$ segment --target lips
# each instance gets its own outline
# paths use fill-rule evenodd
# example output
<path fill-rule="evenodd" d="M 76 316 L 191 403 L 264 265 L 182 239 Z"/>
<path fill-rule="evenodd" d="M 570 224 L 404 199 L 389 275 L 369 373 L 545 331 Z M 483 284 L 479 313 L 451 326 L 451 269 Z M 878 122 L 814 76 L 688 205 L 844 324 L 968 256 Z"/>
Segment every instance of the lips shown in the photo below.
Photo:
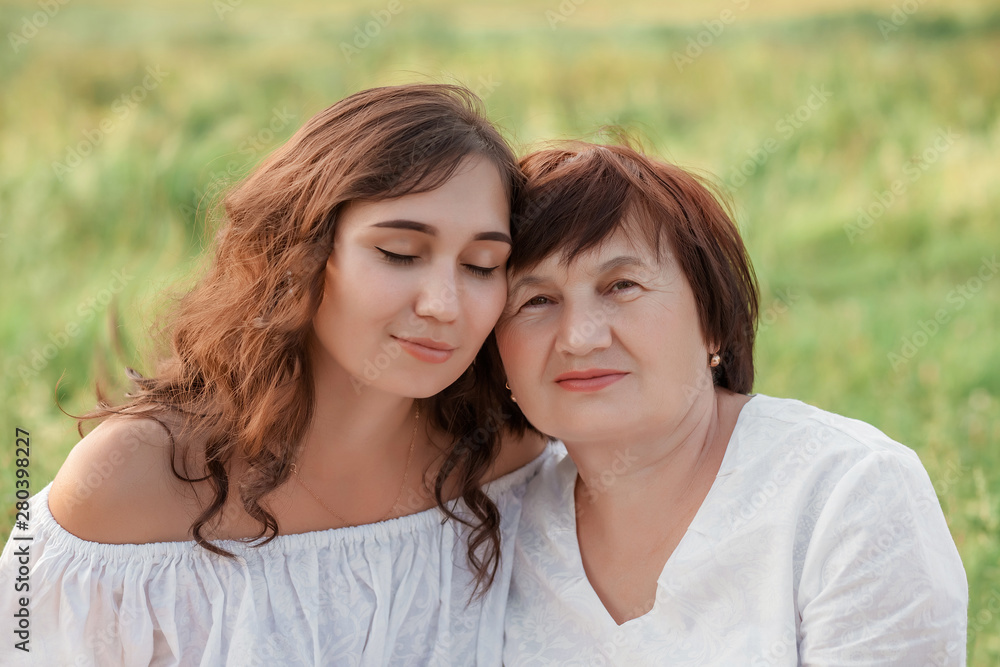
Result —
<path fill-rule="evenodd" d="M 555 378 L 555 382 L 563 389 L 576 392 L 588 392 L 597 391 L 617 382 L 629 373 L 614 369 L 588 369 L 580 371 L 572 371 L 561 374 Z"/>
<path fill-rule="evenodd" d="M 399 343 L 402 349 L 410 355 L 418 360 L 430 363 L 443 363 L 449 360 L 453 354 L 455 347 L 449 344 L 431 339 L 425 338 L 407 338 L 392 336 Z"/>

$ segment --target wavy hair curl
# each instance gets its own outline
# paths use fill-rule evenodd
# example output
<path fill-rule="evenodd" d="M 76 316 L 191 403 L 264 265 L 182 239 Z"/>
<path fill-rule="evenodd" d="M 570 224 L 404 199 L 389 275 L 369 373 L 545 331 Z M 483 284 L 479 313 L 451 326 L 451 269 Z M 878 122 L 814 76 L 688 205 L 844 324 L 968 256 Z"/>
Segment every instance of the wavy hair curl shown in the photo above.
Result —
<path fill-rule="evenodd" d="M 411 84 L 370 89 L 351 95 L 314 116 L 223 199 L 225 219 L 216 239 L 213 258 L 205 276 L 176 304 L 166 331 L 171 347 L 149 378 L 127 368 L 132 385 L 124 403 L 114 406 L 98 392 L 98 407 L 77 419 L 81 437 L 84 422 L 117 414 L 154 419 L 165 428 L 170 439 L 172 473 L 186 483 L 209 482 L 215 496 L 190 527 L 197 543 L 214 554 L 233 556 L 204 537 L 205 525 L 219 515 L 233 489 L 227 466 L 238 455 L 248 463 L 246 475 L 235 482 L 244 511 L 260 524 L 259 547 L 278 536 L 278 522 L 260 500 L 288 479 L 297 448 L 313 415 L 315 400 L 308 342 L 313 319 L 322 298 L 325 265 L 332 251 L 338 215 L 349 202 L 382 200 L 434 189 L 444 183 L 467 156 L 482 156 L 495 165 L 512 202 L 519 193 L 523 178 L 511 149 L 483 112 L 481 101 L 465 87 L 442 84 Z M 492 584 L 499 561 L 499 513 L 478 482 L 497 457 L 501 430 L 486 427 L 500 402 L 487 378 L 502 374 L 492 333 L 468 370 L 453 384 L 420 404 L 430 424 L 454 438 L 434 482 L 434 498 L 447 517 L 470 527 L 467 554 L 476 576 L 476 591 L 484 592 Z M 204 442 L 205 476 L 192 479 L 176 469 L 177 441 L 165 421 L 179 418 L 184 430 Z M 456 512 L 443 497 L 446 483 L 453 477 L 469 512 Z"/>

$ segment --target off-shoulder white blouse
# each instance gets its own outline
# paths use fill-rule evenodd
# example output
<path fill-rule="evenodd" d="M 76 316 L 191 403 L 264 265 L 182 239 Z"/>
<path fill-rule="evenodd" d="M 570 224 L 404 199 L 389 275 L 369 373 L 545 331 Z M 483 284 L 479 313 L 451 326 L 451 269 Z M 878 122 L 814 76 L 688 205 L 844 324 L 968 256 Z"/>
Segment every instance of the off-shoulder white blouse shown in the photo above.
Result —
<path fill-rule="evenodd" d="M 233 539 L 215 542 L 238 557 L 232 560 L 208 552 L 192 541 L 118 545 L 83 541 L 62 528 L 50 514 L 47 501 L 50 484 L 31 499 L 29 531 L 14 530 L 0 560 L 0 665 L 170 666 L 467 665 L 500 665 L 504 617 L 511 572 L 512 552 L 525 484 L 554 452 L 551 447 L 531 463 L 484 486 L 501 514 L 501 561 L 495 582 L 484 598 L 470 602 L 472 576 L 466 558 L 467 529 L 447 520 L 438 508 L 374 524 L 279 536 L 260 548 Z M 12 629 L 20 595 L 30 598 L 30 654 L 16 649 Z M 15 553 L 26 545 L 30 553 L 29 593 L 13 593 L 19 566 Z"/>
<path fill-rule="evenodd" d="M 510 666 L 580 665 L 765 667 L 783 665 L 940 667 L 965 664 L 968 587 L 965 572 L 931 482 L 915 453 L 869 425 L 790 400 L 756 395 L 743 407 L 715 481 L 681 541 L 661 571 L 651 612 L 617 626 L 585 576 L 576 533 L 574 487 L 577 471 L 571 457 L 549 459 L 528 487 L 514 556 L 514 572 L 506 621 L 505 663 Z"/>

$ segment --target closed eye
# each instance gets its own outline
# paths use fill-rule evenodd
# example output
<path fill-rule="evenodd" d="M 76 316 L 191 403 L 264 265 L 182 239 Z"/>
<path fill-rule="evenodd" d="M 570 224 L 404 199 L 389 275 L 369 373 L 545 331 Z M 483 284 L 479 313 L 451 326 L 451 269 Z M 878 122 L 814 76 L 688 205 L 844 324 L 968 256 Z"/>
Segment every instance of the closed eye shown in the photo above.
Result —
<path fill-rule="evenodd" d="M 390 252 L 377 246 L 375 247 L 383 254 L 386 261 L 391 264 L 404 265 L 412 264 L 416 258 L 416 256 L 404 255 Z"/>
<path fill-rule="evenodd" d="M 467 264 L 462 265 L 475 276 L 486 278 L 491 276 L 500 265 L 492 267 L 483 267 Z"/>

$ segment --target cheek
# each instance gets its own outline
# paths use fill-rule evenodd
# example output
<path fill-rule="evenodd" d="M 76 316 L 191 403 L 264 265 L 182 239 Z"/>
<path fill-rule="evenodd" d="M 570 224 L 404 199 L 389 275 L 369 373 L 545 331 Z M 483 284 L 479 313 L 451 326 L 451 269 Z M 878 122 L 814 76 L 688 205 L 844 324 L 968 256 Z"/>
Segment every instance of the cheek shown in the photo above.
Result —
<path fill-rule="evenodd" d="M 509 365 L 512 355 L 512 344 L 514 339 L 511 334 L 511 327 L 503 322 L 499 322 L 496 327 L 496 335 L 498 350 L 502 361 L 506 368 Z"/>
<path fill-rule="evenodd" d="M 507 291 L 505 281 L 497 281 L 493 284 L 483 285 L 480 289 L 466 290 L 464 307 L 470 331 L 481 333 L 484 340 L 496 325 L 506 303 Z"/>
<path fill-rule="evenodd" d="M 529 374 L 531 362 L 530 356 L 531 347 L 524 327 L 509 323 L 502 323 L 496 328 L 498 348 L 507 375 L 515 380 Z"/>
<path fill-rule="evenodd" d="M 400 304 L 406 302 L 408 297 L 407 283 L 401 280 L 393 268 L 371 260 L 367 260 L 357 253 L 345 252 L 334 267 L 328 271 L 324 300 L 328 300 L 333 307 L 356 324 L 368 321 L 374 322 L 383 320 L 400 308 Z"/>
<path fill-rule="evenodd" d="M 330 347 L 335 356 L 367 354 L 368 349 L 379 344 L 381 331 L 398 310 L 401 299 L 395 284 L 377 267 L 370 267 L 359 275 L 365 275 L 364 281 L 359 281 L 354 277 L 360 274 L 351 263 L 352 257 L 345 257 L 336 265 L 327 269 L 323 297 L 314 320 L 314 329 L 319 337 Z"/>

